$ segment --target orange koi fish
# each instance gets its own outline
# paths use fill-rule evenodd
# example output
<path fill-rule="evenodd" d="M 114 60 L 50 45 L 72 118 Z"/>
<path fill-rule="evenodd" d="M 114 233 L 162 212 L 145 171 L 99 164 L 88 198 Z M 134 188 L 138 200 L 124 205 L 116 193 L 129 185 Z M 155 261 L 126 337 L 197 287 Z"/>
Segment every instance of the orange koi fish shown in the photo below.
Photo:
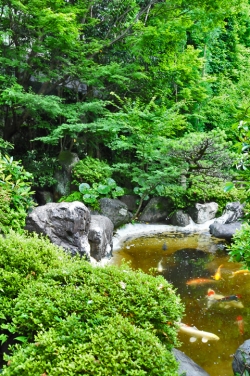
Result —
<path fill-rule="evenodd" d="M 237 316 L 236 318 L 236 322 L 235 322 L 238 326 L 239 331 L 240 335 L 243 335 L 244 333 L 244 324 L 243 317 L 241 316 Z"/>
<path fill-rule="evenodd" d="M 250 270 L 246 269 L 247 270 L 241 269 L 240 270 L 233 272 L 232 271 L 232 276 L 229 278 L 233 278 L 235 275 L 242 274 L 246 275 L 250 273 Z"/>
<path fill-rule="evenodd" d="M 211 279 L 202 278 L 198 278 L 196 279 L 192 279 L 186 282 L 186 285 L 191 286 L 199 285 L 204 284 L 212 283 L 216 282 L 215 280 Z"/>
<path fill-rule="evenodd" d="M 220 265 L 217 270 L 214 276 L 210 276 L 217 281 L 221 279 L 222 279 L 221 274 L 221 267 L 224 265 Z"/>

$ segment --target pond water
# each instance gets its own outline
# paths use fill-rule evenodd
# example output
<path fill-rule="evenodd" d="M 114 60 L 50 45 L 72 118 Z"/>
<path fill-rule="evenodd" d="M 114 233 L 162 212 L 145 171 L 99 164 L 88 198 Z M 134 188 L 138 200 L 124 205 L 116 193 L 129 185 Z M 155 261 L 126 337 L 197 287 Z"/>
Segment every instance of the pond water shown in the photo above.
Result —
<path fill-rule="evenodd" d="M 190 326 L 194 326 L 201 330 L 213 333 L 220 337 L 220 340 L 203 343 L 200 339 L 191 343 L 188 334 L 178 333 L 182 345 L 179 349 L 191 358 L 212 376 L 233 376 L 232 365 L 233 355 L 239 346 L 250 337 L 250 321 L 248 317 L 250 309 L 250 274 L 238 274 L 232 277 L 232 273 L 240 269 L 243 265 L 230 262 L 226 249 L 226 243 L 222 240 L 214 238 L 207 232 L 201 233 L 188 233 L 172 232 L 167 233 L 156 234 L 128 240 L 121 245 L 120 249 L 115 251 L 112 260 L 113 264 L 120 265 L 123 259 L 130 263 L 133 269 L 140 269 L 147 273 L 151 268 L 155 268 L 155 273 L 162 276 L 176 288 L 186 306 L 185 315 L 181 321 Z M 207 295 L 209 287 L 222 296 L 239 295 L 244 308 L 232 307 L 226 308 L 226 304 L 213 303 L 209 309 Z M 187 285 L 187 281 L 198 278 L 211 279 L 211 283 Z M 221 278 L 217 281 L 211 278 L 216 272 L 221 264 Z M 241 315 L 244 326 L 239 327 L 238 320 Z"/>

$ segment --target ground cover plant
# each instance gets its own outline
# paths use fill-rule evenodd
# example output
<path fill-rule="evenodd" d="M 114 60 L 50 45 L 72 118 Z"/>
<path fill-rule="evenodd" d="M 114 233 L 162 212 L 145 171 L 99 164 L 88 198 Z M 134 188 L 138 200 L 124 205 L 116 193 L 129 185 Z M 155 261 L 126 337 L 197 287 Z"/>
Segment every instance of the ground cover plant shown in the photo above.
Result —
<path fill-rule="evenodd" d="M 18 234 L 11 232 L 4 237 L 0 237 L 0 263 L 1 313 L 0 318 L 2 353 L 5 352 L 3 363 L 3 375 L 28 375 L 32 376 L 65 374 L 72 375 L 91 374 L 102 375 L 176 375 L 177 364 L 170 350 L 178 345 L 176 323 L 180 320 L 183 313 L 183 306 L 178 295 L 169 283 L 161 277 L 154 277 L 139 271 L 132 271 L 127 264 L 119 268 L 114 266 L 94 267 L 80 258 L 72 258 L 61 249 L 51 244 L 49 240 L 36 234 Z M 13 342 L 11 348 L 7 351 L 6 344 Z"/>

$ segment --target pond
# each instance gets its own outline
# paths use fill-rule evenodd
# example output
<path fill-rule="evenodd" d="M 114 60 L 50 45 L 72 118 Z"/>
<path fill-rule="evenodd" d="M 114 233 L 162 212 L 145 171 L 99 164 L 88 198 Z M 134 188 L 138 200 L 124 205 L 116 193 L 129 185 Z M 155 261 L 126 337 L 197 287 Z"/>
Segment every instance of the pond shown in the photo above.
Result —
<path fill-rule="evenodd" d="M 113 264 L 120 265 L 123 259 L 130 263 L 133 269 L 140 269 L 147 273 L 154 267 L 155 275 L 161 275 L 176 288 L 186 306 L 185 315 L 181 321 L 190 326 L 194 326 L 201 330 L 213 333 L 219 337 L 219 341 L 210 341 L 203 343 L 200 338 L 194 342 L 190 342 L 190 336 L 184 333 L 179 332 L 179 338 L 182 344 L 179 349 L 191 358 L 212 376 L 233 376 L 232 365 L 233 355 L 239 346 L 250 337 L 249 321 L 248 317 L 250 304 L 250 274 L 239 274 L 233 275 L 233 273 L 241 268 L 241 264 L 229 262 L 229 257 L 226 251 L 226 243 L 222 240 L 214 238 L 207 232 L 184 232 L 173 231 L 171 232 L 149 235 L 142 235 L 138 238 L 131 239 L 130 235 L 115 252 L 112 260 Z M 208 289 L 212 289 L 217 294 L 224 296 L 238 295 L 234 301 L 218 303 L 209 305 Z M 217 281 L 212 278 L 220 266 L 221 278 Z M 200 280 L 191 283 L 187 281 L 200 278 L 211 280 L 204 283 Z"/>

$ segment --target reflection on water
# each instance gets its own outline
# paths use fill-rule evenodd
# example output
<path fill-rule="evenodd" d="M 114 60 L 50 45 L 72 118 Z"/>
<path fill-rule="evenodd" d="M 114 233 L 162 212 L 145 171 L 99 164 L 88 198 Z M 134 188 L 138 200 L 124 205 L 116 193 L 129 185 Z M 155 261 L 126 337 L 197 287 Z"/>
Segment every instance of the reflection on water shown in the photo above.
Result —
<path fill-rule="evenodd" d="M 175 286 L 186 306 L 186 313 L 182 321 L 186 324 L 197 327 L 198 329 L 213 333 L 220 337 L 219 341 L 204 343 L 199 339 L 191 344 L 188 335 L 180 332 L 179 335 L 182 345 L 179 349 L 189 356 L 212 376 L 233 376 L 232 365 L 233 355 L 238 347 L 250 336 L 249 321 L 248 317 L 250 304 L 250 275 L 239 274 L 232 278 L 232 272 L 241 268 L 241 264 L 231 263 L 225 249 L 225 245 L 223 241 L 211 237 L 208 233 L 202 234 L 191 234 L 172 233 L 151 237 L 144 237 L 126 242 L 120 250 L 114 253 L 112 263 L 120 265 L 123 259 L 131 263 L 131 267 L 135 269 L 139 268 L 148 273 L 150 269 L 154 268 L 156 274 L 161 275 Z M 210 287 L 216 293 L 224 296 L 235 295 L 240 295 L 244 308 L 235 307 L 225 308 L 226 305 L 215 303 L 208 310 L 207 305 L 207 292 Z M 190 285 L 185 284 L 190 280 L 198 278 L 211 279 L 211 283 Z M 217 281 L 211 278 L 221 264 L 221 278 Z M 244 322 L 244 334 L 237 324 L 237 319 L 241 315 Z"/>

